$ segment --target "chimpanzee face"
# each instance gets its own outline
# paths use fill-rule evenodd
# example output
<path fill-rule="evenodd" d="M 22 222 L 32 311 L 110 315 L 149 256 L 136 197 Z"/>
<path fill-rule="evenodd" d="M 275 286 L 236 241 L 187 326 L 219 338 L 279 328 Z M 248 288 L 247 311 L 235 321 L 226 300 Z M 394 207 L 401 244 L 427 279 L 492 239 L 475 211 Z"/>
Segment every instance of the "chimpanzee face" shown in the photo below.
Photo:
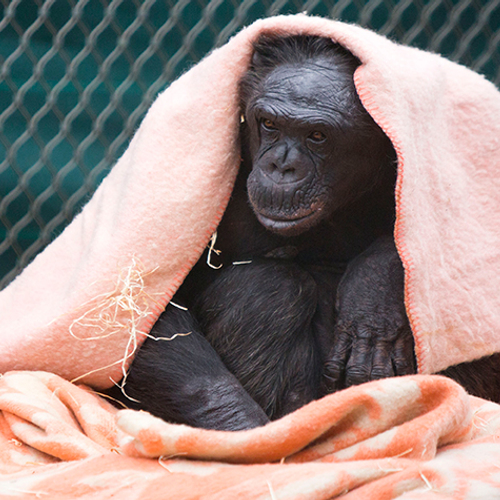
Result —
<path fill-rule="evenodd" d="M 388 140 L 362 106 L 354 87 L 352 71 L 339 67 L 325 55 L 302 63 L 279 65 L 262 79 L 259 86 L 247 101 L 245 112 L 249 130 L 250 150 L 253 166 L 247 183 L 250 202 L 258 219 L 267 229 L 285 236 L 294 236 L 306 231 L 356 199 L 376 182 L 381 165 L 387 161 Z"/>

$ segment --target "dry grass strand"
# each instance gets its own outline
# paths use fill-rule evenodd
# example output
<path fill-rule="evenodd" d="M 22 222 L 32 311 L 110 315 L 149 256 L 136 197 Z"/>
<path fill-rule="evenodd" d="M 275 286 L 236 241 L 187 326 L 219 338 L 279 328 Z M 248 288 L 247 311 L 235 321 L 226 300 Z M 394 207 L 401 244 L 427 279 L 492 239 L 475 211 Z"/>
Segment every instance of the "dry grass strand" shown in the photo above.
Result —
<path fill-rule="evenodd" d="M 206 260 L 207 265 L 213 269 L 217 270 L 221 268 L 223 264 L 216 266 L 211 263 L 212 252 L 216 254 L 216 255 L 220 255 L 222 251 L 215 249 L 215 245 L 217 238 L 217 232 L 214 232 L 211 237 L 210 240 L 208 247 L 207 262 Z"/>
<path fill-rule="evenodd" d="M 150 333 L 139 330 L 139 325 L 145 318 L 153 314 L 152 308 L 153 304 L 159 305 L 153 296 L 146 292 L 145 278 L 155 272 L 159 268 L 157 267 L 147 272 L 139 259 L 133 256 L 129 266 L 119 269 L 118 276 L 116 283 L 111 291 L 97 295 L 80 306 L 80 310 L 93 305 L 71 323 L 69 330 L 70 335 L 74 338 L 81 341 L 93 341 L 105 339 L 127 330 L 128 337 L 123 356 L 115 362 L 88 372 L 72 380 L 73 383 L 95 373 L 120 365 L 123 376 L 120 386 L 124 385 L 126 379 L 128 362 L 136 353 L 138 346 L 138 336 L 148 337 Z M 79 330 L 85 331 L 86 335 L 79 334 Z M 89 336 L 88 332 L 92 332 Z"/>

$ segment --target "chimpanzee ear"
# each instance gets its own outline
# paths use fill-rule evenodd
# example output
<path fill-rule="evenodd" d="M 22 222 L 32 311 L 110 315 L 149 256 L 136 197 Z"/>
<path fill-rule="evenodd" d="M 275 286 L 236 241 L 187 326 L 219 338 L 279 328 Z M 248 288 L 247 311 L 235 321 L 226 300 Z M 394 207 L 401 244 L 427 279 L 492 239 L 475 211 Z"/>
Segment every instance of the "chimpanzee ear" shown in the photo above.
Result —
<path fill-rule="evenodd" d="M 251 66 L 255 68 L 261 66 L 265 64 L 265 59 L 262 54 L 261 55 L 258 51 L 254 51 L 251 61 Z"/>

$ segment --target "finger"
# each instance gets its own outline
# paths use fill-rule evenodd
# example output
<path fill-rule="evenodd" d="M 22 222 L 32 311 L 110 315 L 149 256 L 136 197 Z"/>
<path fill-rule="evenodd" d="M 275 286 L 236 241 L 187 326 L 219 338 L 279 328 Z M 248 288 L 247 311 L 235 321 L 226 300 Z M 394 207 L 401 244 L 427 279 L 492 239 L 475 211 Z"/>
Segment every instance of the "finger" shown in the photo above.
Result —
<path fill-rule="evenodd" d="M 371 343 L 371 339 L 364 336 L 361 338 L 356 338 L 353 342 L 351 351 L 351 355 L 346 367 L 346 386 L 357 385 L 369 381 L 370 377 L 372 362 L 372 351 L 373 347 Z"/>
<path fill-rule="evenodd" d="M 393 357 L 392 361 L 394 366 L 395 375 L 407 375 L 416 373 L 417 371 L 414 346 L 414 340 L 409 324 L 402 329 L 401 333 L 396 340 L 393 352 Z"/>
<path fill-rule="evenodd" d="M 393 364 L 391 359 L 394 348 L 393 342 L 385 340 L 380 340 L 375 343 L 373 357 L 373 361 L 371 373 L 371 379 L 375 380 L 376 379 L 386 378 L 394 376 Z"/>
<path fill-rule="evenodd" d="M 325 364 L 324 377 L 324 383 L 327 393 L 334 392 L 345 387 L 344 380 L 346 363 L 351 349 L 351 336 L 344 332 L 336 335 L 336 340 L 331 357 Z"/>

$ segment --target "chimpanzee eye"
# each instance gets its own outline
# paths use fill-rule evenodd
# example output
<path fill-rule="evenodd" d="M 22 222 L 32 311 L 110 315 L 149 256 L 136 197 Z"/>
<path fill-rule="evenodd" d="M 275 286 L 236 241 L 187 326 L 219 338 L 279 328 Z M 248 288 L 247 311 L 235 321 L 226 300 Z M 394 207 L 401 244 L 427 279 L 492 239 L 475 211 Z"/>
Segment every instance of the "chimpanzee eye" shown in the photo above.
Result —
<path fill-rule="evenodd" d="M 309 136 L 309 138 L 315 142 L 323 142 L 326 138 L 325 134 L 319 131 L 313 131 Z"/>
<path fill-rule="evenodd" d="M 263 119 L 261 123 L 264 128 L 269 131 L 276 131 L 277 129 L 276 125 L 275 124 L 272 120 L 268 119 Z"/>

